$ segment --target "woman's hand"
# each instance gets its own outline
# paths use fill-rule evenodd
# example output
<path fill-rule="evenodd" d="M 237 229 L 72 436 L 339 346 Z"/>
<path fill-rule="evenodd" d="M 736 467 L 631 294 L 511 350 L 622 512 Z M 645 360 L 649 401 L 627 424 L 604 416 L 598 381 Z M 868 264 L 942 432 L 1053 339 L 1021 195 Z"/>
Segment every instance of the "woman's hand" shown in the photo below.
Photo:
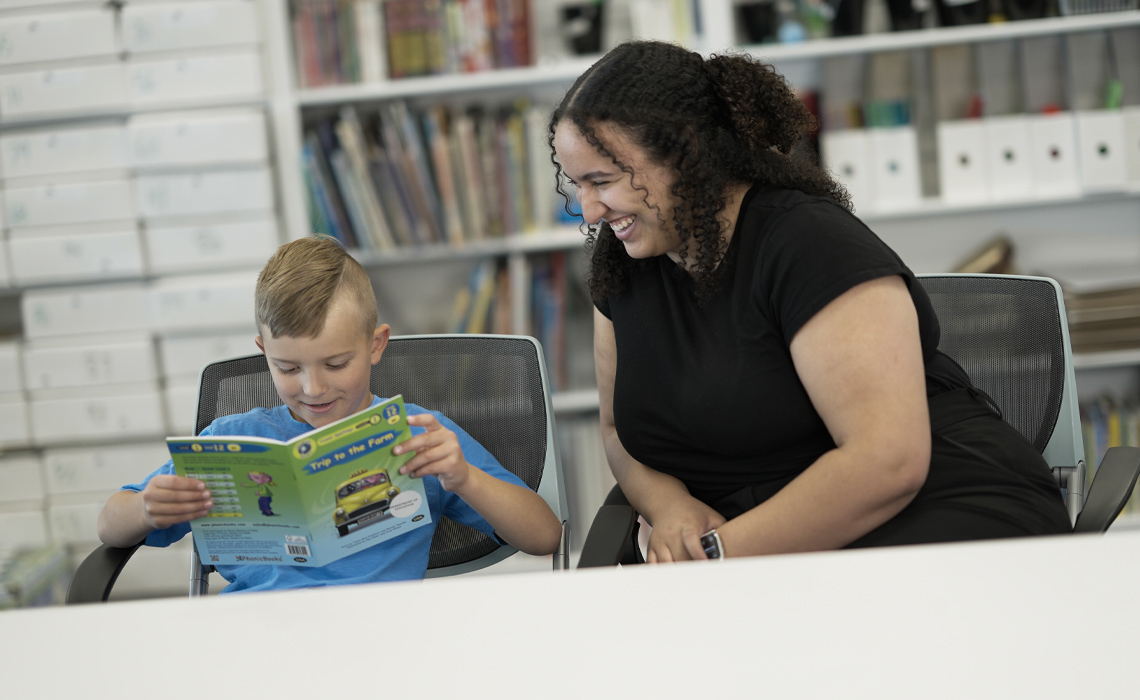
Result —
<path fill-rule="evenodd" d="M 700 536 L 711 529 L 719 527 L 726 522 L 725 518 L 704 503 L 690 496 L 676 499 L 664 513 L 659 513 L 654 519 L 649 539 L 646 559 L 647 563 L 662 563 L 707 558 L 700 544 Z"/>

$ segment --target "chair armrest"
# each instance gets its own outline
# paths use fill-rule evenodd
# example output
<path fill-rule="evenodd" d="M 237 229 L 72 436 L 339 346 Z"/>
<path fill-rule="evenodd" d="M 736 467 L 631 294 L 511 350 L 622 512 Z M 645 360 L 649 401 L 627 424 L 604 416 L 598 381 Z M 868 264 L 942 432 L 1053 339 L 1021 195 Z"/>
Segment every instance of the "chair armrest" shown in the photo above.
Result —
<path fill-rule="evenodd" d="M 125 548 L 120 548 L 101 545 L 84 559 L 76 571 L 69 586 L 65 600 L 66 604 L 106 602 L 117 578 L 133 554 L 144 543 Z"/>
<path fill-rule="evenodd" d="M 638 543 L 639 526 L 637 513 L 625 497 L 619 486 L 615 485 L 608 495 L 592 522 L 578 562 L 578 568 L 584 568 L 644 563 Z"/>
<path fill-rule="evenodd" d="M 1074 532 L 1105 532 L 1124 507 L 1140 475 L 1140 447 L 1114 447 L 1107 450 L 1088 489 L 1088 496 L 1074 526 Z"/>

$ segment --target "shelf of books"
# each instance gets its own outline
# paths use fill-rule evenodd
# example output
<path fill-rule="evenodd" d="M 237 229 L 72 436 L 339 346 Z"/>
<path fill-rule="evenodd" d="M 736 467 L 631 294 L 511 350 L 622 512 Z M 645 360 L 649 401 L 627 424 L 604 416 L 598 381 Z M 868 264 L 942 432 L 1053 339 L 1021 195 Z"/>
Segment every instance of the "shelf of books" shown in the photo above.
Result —
<path fill-rule="evenodd" d="M 778 63 L 794 60 L 813 60 L 822 58 L 927 48 L 941 46 L 1021 39 L 1072 33 L 1099 31 L 1115 28 L 1140 25 L 1140 11 L 1125 11 L 1051 17 L 1016 21 L 973 24 L 818 39 L 794 43 L 744 45 L 741 48 L 759 57 Z"/>

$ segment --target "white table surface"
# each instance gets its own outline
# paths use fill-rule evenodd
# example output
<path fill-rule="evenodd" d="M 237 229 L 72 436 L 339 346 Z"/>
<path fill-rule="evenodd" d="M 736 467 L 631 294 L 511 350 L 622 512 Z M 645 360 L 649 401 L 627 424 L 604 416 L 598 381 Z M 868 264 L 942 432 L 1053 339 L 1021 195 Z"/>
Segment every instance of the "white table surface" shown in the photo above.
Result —
<path fill-rule="evenodd" d="M 50 697 L 180 698 L 226 696 L 266 698 L 650 698 L 1140 698 L 1140 531 L 1103 536 L 1087 535 L 769 557 L 714 563 L 461 578 L 201 599 L 175 599 L 0 612 L 0 699 Z"/>

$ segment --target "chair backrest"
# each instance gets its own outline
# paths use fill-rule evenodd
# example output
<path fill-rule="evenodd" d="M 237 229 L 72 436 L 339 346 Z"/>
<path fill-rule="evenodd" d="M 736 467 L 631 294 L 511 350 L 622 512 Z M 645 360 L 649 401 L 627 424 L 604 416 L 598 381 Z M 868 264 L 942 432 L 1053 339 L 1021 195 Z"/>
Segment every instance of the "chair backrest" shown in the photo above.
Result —
<path fill-rule="evenodd" d="M 553 417 L 541 348 L 536 339 L 524 336 L 467 335 L 392 336 L 380 362 L 372 368 L 371 391 L 382 398 L 403 394 L 404 401 L 444 413 L 490 451 L 504 466 L 545 499 L 563 523 L 563 542 L 555 559 L 555 568 L 567 568 L 569 526 L 564 484 L 557 453 Z M 276 392 L 264 356 L 259 354 L 213 363 L 202 370 L 195 433 L 199 433 L 217 417 L 282 404 Z M 444 518 L 435 531 L 430 554 L 428 576 L 438 576 L 463 573 L 488 566 L 513 554 L 515 550 L 478 531 Z"/>
<path fill-rule="evenodd" d="M 989 394 L 1001 410 L 1004 418 L 1042 452 L 1051 467 L 1075 467 L 1084 457 L 1074 372 L 1061 291 L 1055 280 L 1027 276 L 946 274 L 917 276 L 935 308 L 941 327 L 940 349 L 964 367 L 976 386 Z"/>

